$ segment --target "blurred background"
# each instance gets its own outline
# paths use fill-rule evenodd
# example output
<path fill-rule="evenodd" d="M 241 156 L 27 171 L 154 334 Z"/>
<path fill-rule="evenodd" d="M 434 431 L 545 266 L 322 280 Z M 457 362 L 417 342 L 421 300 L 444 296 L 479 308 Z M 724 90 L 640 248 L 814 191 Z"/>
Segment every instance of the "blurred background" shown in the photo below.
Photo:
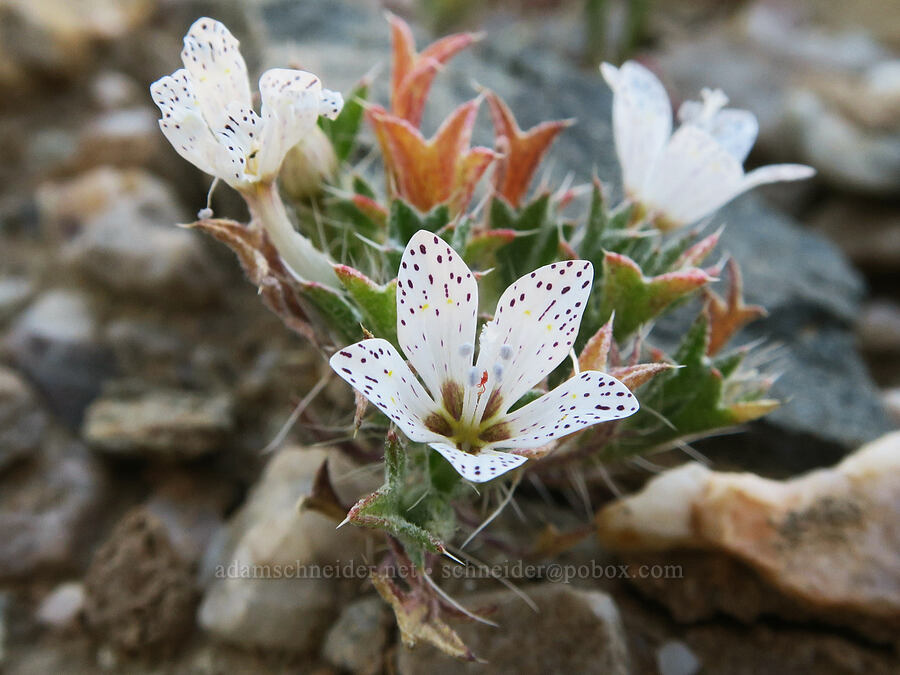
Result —
<path fill-rule="evenodd" d="M 397 638 L 377 599 L 346 620 L 340 608 L 372 590 L 363 580 L 284 587 L 215 585 L 213 569 L 248 531 L 262 522 L 261 538 L 288 558 L 311 560 L 352 545 L 335 539 L 329 523 L 281 519 L 309 487 L 325 449 L 262 473 L 269 456 L 260 452 L 281 430 L 295 405 L 327 371 L 327 363 L 267 312 L 228 250 L 174 224 L 190 222 L 206 200 L 209 179 L 177 156 L 160 134 L 148 84 L 178 67 L 182 35 L 203 14 L 223 21 L 240 40 L 253 80 L 264 67 L 288 65 L 312 70 L 331 88 L 345 91 L 372 70 L 376 97 L 385 102 L 390 57 L 384 7 L 411 19 L 419 41 L 456 30 L 484 30 L 487 37 L 438 77 L 423 127 L 430 132 L 453 105 L 474 96 L 473 83 L 490 87 L 507 99 L 524 128 L 547 119 L 576 118 L 550 154 L 545 180 L 619 180 L 609 124 L 610 95 L 597 70 L 599 62 L 638 58 L 662 77 L 676 105 L 706 86 L 723 88 L 734 105 L 757 113 L 761 135 L 747 166 L 783 161 L 811 164 L 819 173 L 813 181 L 773 187 L 739 199 L 715 219 L 727 225 L 722 246 L 742 263 L 748 301 L 766 305 L 770 317 L 746 329 L 745 338 L 770 340 L 769 367 L 782 375 L 775 390 L 788 404 L 746 433 L 697 444 L 720 469 L 744 469 L 779 478 L 829 464 L 900 423 L 900 4 L 892 0 L 393 0 L 0 0 L 0 374 L 0 672 L 376 672 Z M 739 672 L 716 661 L 717 645 L 729 644 L 751 672 L 897 672 L 895 655 L 847 635 L 775 627 L 738 628 L 727 620 L 695 635 L 691 646 L 710 672 Z M 333 381 L 290 433 L 289 443 L 316 444 L 346 432 L 349 391 Z M 680 631 L 626 595 L 627 625 L 653 626 L 632 650 L 636 672 L 657 672 L 656 646 Z M 212 202 L 217 215 L 245 219 L 242 202 L 222 186 Z M 610 468 L 630 488 L 650 476 L 645 467 Z M 476 142 L 491 144 L 489 117 L 483 110 Z M 347 494 L 355 494 L 378 470 L 346 481 Z M 792 661 L 794 644 L 806 645 L 813 661 Z M 407 658 L 400 672 L 425 672 L 426 666 Z M 658 458 L 662 466 L 685 461 L 678 453 Z M 363 643 L 378 651 L 350 662 Z"/>

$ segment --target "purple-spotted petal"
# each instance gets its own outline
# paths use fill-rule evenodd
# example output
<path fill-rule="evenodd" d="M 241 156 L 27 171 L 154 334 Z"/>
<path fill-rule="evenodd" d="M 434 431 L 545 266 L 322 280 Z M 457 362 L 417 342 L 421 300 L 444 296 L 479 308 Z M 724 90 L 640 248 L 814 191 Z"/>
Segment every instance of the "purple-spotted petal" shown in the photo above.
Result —
<path fill-rule="evenodd" d="M 489 373 L 484 398 L 490 400 L 496 390 L 503 402 L 492 404 L 499 413 L 505 410 L 554 369 L 566 358 L 576 338 L 593 280 L 593 265 L 588 261 L 577 260 L 555 263 L 542 267 L 518 280 L 503 293 L 492 321 L 485 325 L 481 335 L 477 371 Z"/>
<path fill-rule="evenodd" d="M 458 254 L 436 235 L 423 230 L 412 235 L 401 260 L 397 286 L 398 338 L 402 349 L 435 398 L 440 400 L 442 387 L 448 382 L 464 383 L 472 367 L 478 303 L 478 289 L 474 276 Z"/>
<path fill-rule="evenodd" d="M 246 65 L 240 53 L 238 41 L 223 24 L 205 16 L 194 22 L 184 39 L 184 45 L 181 56 L 197 97 L 197 104 L 203 116 L 211 128 L 217 131 L 224 127 L 229 104 L 234 103 L 250 109 L 252 103 Z"/>
<path fill-rule="evenodd" d="M 316 122 L 320 111 L 321 83 L 318 77 L 305 71 L 286 69 L 271 69 L 263 73 L 259 83 L 260 97 L 262 102 L 261 113 L 263 120 L 263 131 L 258 158 L 258 172 L 260 177 L 269 177 L 277 173 L 286 153 L 307 135 Z"/>
<path fill-rule="evenodd" d="M 151 97 L 162 113 L 159 125 L 164 135 L 178 153 L 205 173 L 219 176 L 228 171 L 230 162 L 208 127 L 195 104 L 195 96 L 187 72 L 182 68 L 172 74 L 162 77 L 151 85 Z"/>
<path fill-rule="evenodd" d="M 489 450 L 483 450 L 477 454 L 464 452 L 449 444 L 436 442 L 428 444 L 442 455 L 462 477 L 472 482 L 483 482 L 488 481 L 516 468 L 527 461 L 527 457 Z"/>
<path fill-rule="evenodd" d="M 429 430 L 425 425 L 426 418 L 435 411 L 436 406 L 395 348 L 386 339 L 374 338 L 361 341 L 338 351 L 330 358 L 330 364 L 334 371 L 395 422 L 407 437 L 414 442 L 427 442 L 445 440 L 443 436 Z"/>
<path fill-rule="evenodd" d="M 510 438 L 494 443 L 491 447 L 526 449 L 540 447 L 555 439 L 596 424 L 626 417 L 636 412 L 639 407 L 638 401 L 626 386 L 612 376 L 596 371 L 585 371 L 568 380 L 540 398 L 507 415 L 502 421 Z"/>

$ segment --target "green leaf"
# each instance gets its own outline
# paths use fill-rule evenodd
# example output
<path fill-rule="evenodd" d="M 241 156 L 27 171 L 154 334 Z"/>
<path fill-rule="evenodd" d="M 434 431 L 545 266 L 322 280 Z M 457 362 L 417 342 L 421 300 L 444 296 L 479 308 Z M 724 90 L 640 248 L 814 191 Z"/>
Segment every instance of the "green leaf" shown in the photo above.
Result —
<path fill-rule="evenodd" d="M 408 509 L 404 507 L 404 494 L 408 480 L 408 465 L 406 453 L 400 443 L 396 432 L 390 431 L 386 438 L 384 459 L 385 469 L 385 483 L 379 490 L 363 498 L 353 506 L 348 514 L 348 520 L 356 525 L 386 531 L 399 539 L 403 544 L 406 551 L 417 565 L 424 560 L 423 551 L 442 553 L 445 549 L 440 539 L 427 529 L 407 518 Z M 423 517 L 431 518 L 433 513 L 427 512 Z"/>
<path fill-rule="evenodd" d="M 520 277 L 544 265 L 552 263 L 560 258 L 560 233 L 556 223 L 551 217 L 550 196 L 547 192 L 536 198 L 516 212 L 501 198 L 492 199 L 490 215 L 490 230 L 515 230 L 519 236 L 496 252 L 496 258 L 502 282 L 507 286 Z"/>
<path fill-rule="evenodd" d="M 462 216 L 455 224 L 452 229 L 452 234 L 448 243 L 456 251 L 464 251 L 470 236 L 473 225 L 473 220 L 467 216 Z"/>
<path fill-rule="evenodd" d="M 376 194 L 374 190 L 362 177 L 356 174 L 352 178 L 352 189 L 355 194 L 358 194 L 371 199 L 376 199 Z"/>
<path fill-rule="evenodd" d="M 422 220 L 422 228 L 430 232 L 437 232 L 447 226 L 450 220 L 449 206 L 444 203 L 433 208 Z"/>
<path fill-rule="evenodd" d="M 399 348 L 396 329 L 397 323 L 396 298 L 397 279 L 383 285 L 379 285 L 354 268 L 344 265 L 335 266 L 335 271 L 342 284 L 355 303 L 362 317 L 363 324 L 377 337 L 386 339 Z"/>
<path fill-rule="evenodd" d="M 656 317 L 674 302 L 695 291 L 710 281 L 710 277 L 700 269 L 689 269 L 649 278 L 644 276 L 636 262 L 624 255 L 608 252 L 604 257 L 602 272 L 601 307 L 598 319 L 599 324 L 605 323 L 615 311 L 615 336 L 618 341 L 624 339 L 645 323 Z"/>
<path fill-rule="evenodd" d="M 351 306 L 339 293 L 321 284 L 313 282 L 298 282 L 301 293 L 315 308 L 323 319 L 342 341 L 349 342 L 355 342 L 363 338 L 362 332 L 359 324 L 360 318 Z"/>
<path fill-rule="evenodd" d="M 748 400 L 727 400 L 725 383 L 731 377 L 739 377 L 738 368 L 745 355 L 741 350 L 713 361 L 706 354 L 709 337 L 708 317 L 701 313 L 685 336 L 673 359 L 682 367 L 660 373 L 644 387 L 640 394 L 641 410 L 623 422 L 619 439 L 605 449 L 603 455 L 607 458 L 627 456 L 651 450 L 682 437 L 706 433 L 713 430 L 736 425 L 764 415 L 779 405 L 777 401 L 761 398 L 767 386 L 762 383 Z"/>
<path fill-rule="evenodd" d="M 401 199 L 395 199 L 391 202 L 388 220 L 388 235 L 391 241 L 403 248 L 415 233 L 423 228 L 422 220 L 416 210 L 411 206 Z"/>
<path fill-rule="evenodd" d="M 335 120 L 330 120 L 324 117 L 319 117 L 319 125 L 331 141 L 337 157 L 340 162 L 347 161 L 355 145 L 356 138 L 362 121 L 364 109 L 364 102 L 368 94 L 368 83 L 362 82 L 353 89 L 347 98 L 343 108 Z"/>

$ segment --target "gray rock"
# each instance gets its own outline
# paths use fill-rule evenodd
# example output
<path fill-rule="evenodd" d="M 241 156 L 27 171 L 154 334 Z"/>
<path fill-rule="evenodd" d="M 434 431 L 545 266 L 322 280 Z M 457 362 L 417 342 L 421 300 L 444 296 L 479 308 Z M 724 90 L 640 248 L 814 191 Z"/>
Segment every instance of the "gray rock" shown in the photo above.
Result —
<path fill-rule="evenodd" d="M 37 575 L 76 569 L 83 563 L 84 550 L 96 534 L 97 519 L 107 496 L 107 478 L 103 470 L 83 447 L 74 443 L 64 443 L 46 449 L 39 460 L 4 476 L 0 490 L 0 579 L 33 578 Z"/>
<path fill-rule="evenodd" d="M 180 471 L 168 467 L 155 489 L 144 507 L 166 527 L 171 542 L 182 558 L 192 563 L 198 562 L 210 541 L 224 525 L 224 515 L 234 498 L 234 488 L 219 476 L 210 476 L 208 469 L 194 470 L 190 467 Z"/>
<path fill-rule="evenodd" d="M 720 250 L 732 252 L 742 265 L 748 301 L 765 303 L 771 316 L 751 326 L 742 336 L 749 340 L 766 335 L 781 348 L 777 369 L 783 373 L 774 393 L 790 402 L 753 429 L 754 457 L 770 458 L 775 465 L 801 468 L 824 464 L 890 428 L 879 397 L 853 344 L 851 329 L 863 291 L 862 280 L 835 248 L 822 238 L 769 208 L 755 195 L 744 195 L 714 218 L 714 224 L 727 224 Z M 618 187 L 619 177 L 610 124 L 611 94 L 597 72 L 583 72 L 547 49 L 533 49 L 522 26 L 510 21 L 490 31 L 489 38 L 455 58 L 436 79 L 423 124 L 425 131 L 435 128 L 442 114 L 474 95 L 473 81 L 496 91 L 507 100 L 523 128 L 549 119 L 576 118 L 579 122 L 561 135 L 547 159 L 559 179 L 570 170 L 585 183 L 595 169 L 603 181 Z M 264 7 L 265 19 L 277 48 L 277 40 L 296 40 L 325 81 L 346 89 L 365 69 L 346 59 L 344 45 L 351 43 L 365 55 L 359 62 L 388 64 L 388 25 L 371 5 L 345 2 L 294 2 L 275 0 Z M 490 125 L 484 114 L 474 136 L 477 143 L 491 144 Z M 746 87 L 732 83 L 728 91 L 759 87 L 766 92 L 766 83 L 755 80 Z M 674 333 L 660 325 L 653 337 L 663 342 Z M 751 107 L 761 116 L 771 107 L 759 102 Z M 697 87 L 691 86 L 681 93 L 694 95 Z"/>
<path fill-rule="evenodd" d="M 52 411 L 69 424 L 78 425 L 85 407 L 99 394 L 102 381 L 111 373 L 112 367 L 108 350 L 97 341 L 98 333 L 97 321 L 88 296 L 75 290 L 52 289 L 41 295 L 18 317 L 6 339 L 5 345 L 14 364 L 34 382 L 44 395 Z"/>
<path fill-rule="evenodd" d="M 114 70 L 103 70 L 94 76 L 90 84 L 90 92 L 92 100 L 97 106 L 105 110 L 113 110 L 146 102 L 144 89 L 138 82 L 124 73 Z"/>
<path fill-rule="evenodd" d="M 169 186 L 146 172 L 138 170 L 119 170 L 106 167 L 85 173 L 68 182 L 45 184 L 38 190 L 38 203 L 47 235 L 65 240 L 62 252 L 63 259 L 78 271 L 112 291 L 132 297 L 136 295 L 167 305 L 204 303 L 217 294 L 223 275 L 196 233 L 177 228 L 175 224 L 192 220 L 179 206 Z M 119 119 L 136 114 L 140 123 L 153 129 L 142 132 L 156 140 L 158 130 L 154 116 L 143 110 L 112 112 L 111 124 L 134 124 L 128 119 Z M 109 148 L 111 144 L 103 140 L 89 144 Z M 137 151 L 133 149 L 122 151 L 127 156 L 133 156 Z"/>
<path fill-rule="evenodd" d="M 13 370 L 0 366 L 0 471 L 17 460 L 28 455 L 37 449 L 47 428 L 47 416 L 38 403 L 31 389 L 25 381 Z"/>
<path fill-rule="evenodd" d="M 209 546 L 202 575 L 210 582 L 198 613 L 199 625 L 219 639 L 247 647 L 277 648 L 293 652 L 304 652 L 319 644 L 337 612 L 336 601 L 339 596 L 338 569 L 361 560 L 364 538 L 359 529 L 346 527 L 336 531 L 334 521 L 318 513 L 297 510 L 298 499 L 310 493 L 315 473 L 329 453 L 320 449 L 287 448 L 274 456 L 245 504 Z"/>
<path fill-rule="evenodd" d="M 158 114 L 150 108 L 143 106 L 108 111 L 99 115 L 88 123 L 80 133 L 77 152 L 67 163 L 79 169 L 108 165 L 125 167 L 144 166 L 161 154 L 165 141 L 160 132 L 158 124 Z"/>
<path fill-rule="evenodd" d="M 337 668 L 358 675 L 374 675 L 381 672 L 392 619 L 388 607 L 380 597 L 362 599 L 346 606 L 326 636 L 322 649 L 322 657 Z"/>
<path fill-rule="evenodd" d="M 489 618 L 500 625 L 496 629 L 472 622 L 453 626 L 463 641 L 477 657 L 486 661 L 491 672 L 532 674 L 555 673 L 589 673 L 616 675 L 630 673 L 627 639 L 617 607 L 612 598 L 603 592 L 580 590 L 564 584 L 541 584 L 521 588 L 538 606 L 538 612 L 532 611 L 517 594 L 506 590 L 480 594 L 459 599 L 467 607 L 484 615 L 490 610 Z M 438 652 L 435 648 L 422 644 L 411 649 L 401 648 L 398 658 L 398 672 L 402 675 L 415 675 L 426 672 L 435 675 L 484 672 L 485 665 L 477 663 L 462 664 Z"/>
<path fill-rule="evenodd" d="M 86 412 L 83 433 L 84 440 L 93 448 L 110 454 L 167 459 L 190 460 L 221 448 L 233 426 L 233 403 L 229 395 L 223 394 L 210 395 L 178 390 L 153 390 L 134 396 L 122 398 L 114 395 L 106 395 L 95 401 Z"/>

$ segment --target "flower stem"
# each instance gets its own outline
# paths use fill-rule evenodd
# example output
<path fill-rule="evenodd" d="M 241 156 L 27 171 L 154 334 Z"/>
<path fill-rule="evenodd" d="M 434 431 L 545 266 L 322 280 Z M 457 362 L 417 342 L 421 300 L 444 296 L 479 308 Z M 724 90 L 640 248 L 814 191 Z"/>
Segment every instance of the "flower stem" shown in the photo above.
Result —
<path fill-rule="evenodd" d="M 337 289 L 341 287 L 328 256 L 314 247 L 311 241 L 295 230 L 289 218 L 277 188 L 274 182 L 258 183 L 242 193 L 248 205 L 253 220 L 264 229 L 284 262 L 295 276 L 305 281 L 316 282 Z"/>

